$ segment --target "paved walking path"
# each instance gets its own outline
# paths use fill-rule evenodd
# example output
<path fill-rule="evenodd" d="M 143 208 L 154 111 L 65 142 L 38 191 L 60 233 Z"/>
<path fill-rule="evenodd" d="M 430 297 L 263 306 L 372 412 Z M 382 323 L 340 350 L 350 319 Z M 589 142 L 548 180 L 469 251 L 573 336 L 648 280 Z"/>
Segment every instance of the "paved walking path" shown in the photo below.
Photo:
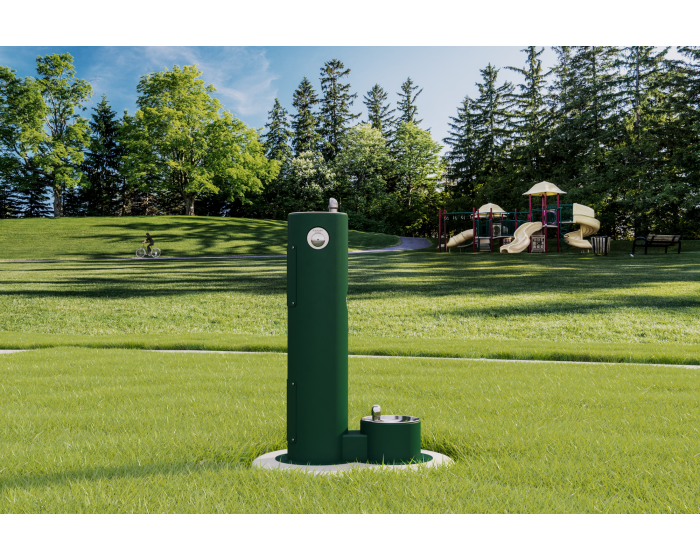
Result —
<path fill-rule="evenodd" d="M 347 254 L 374 253 L 392 251 L 400 251 L 422 249 L 429 247 L 431 243 L 429 239 L 406 237 L 400 237 L 401 243 L 395 246 L 378 249 L 351 251 Z M 286 257 L 286 254 L 264 254 L 260 255 L 240 255 L 218 256 L 178 257 L 161 257 L 156 260 L 160 261 L 167 260 L 211 260 L 234 259 L 269 258 L 279 258 Z M 148 261 L 157 259 L 141 259 L 136 257 L 106 257 L 104 258 L 77 258 L 55 259 L 30 259 L 0 260 L 0 263 L 5 262 L 42 262 L 97 261 L 132 260 L 141 260 Z"/>
<path fill-rule="evenodd" d="M 509 359 L 473 358 L 453 357 L 413 356 L 354 355 L 349 353 L 348 358 L 399 359 L 444 360 L 460 361 L 508 363 L 513 362 L 517 363 L 566 364 L 593 365 L 616 365 L 666 367 L 692 369 L 700 369 L 700 365 L 672 364 L 641 363 L 619 362 L 601 362 L 593 361 L 589 362 L 573 361 L 535 360 Z M 149 352 L 170 353 L 192 353 L 215 354 L 264 354 L 287 355 L 286 352 L 263 351 L 259 352 L 251 351 L 227 351 L 205 350 L 144 350 Z M 30 351 L 31 350 L 0 350 L 0 354 Z"/>

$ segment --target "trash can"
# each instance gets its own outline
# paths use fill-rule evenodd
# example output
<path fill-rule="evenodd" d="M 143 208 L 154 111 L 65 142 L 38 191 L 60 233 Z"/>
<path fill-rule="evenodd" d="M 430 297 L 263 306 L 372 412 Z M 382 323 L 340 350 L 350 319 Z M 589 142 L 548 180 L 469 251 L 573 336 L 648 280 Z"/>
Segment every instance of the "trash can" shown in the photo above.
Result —
<path fill-rule="evenodd" d="M 610 250 L 611 237 L 607 236 L 595 236 L 591 238 L 591 242 L 594 255 L 608 255 Z"/>

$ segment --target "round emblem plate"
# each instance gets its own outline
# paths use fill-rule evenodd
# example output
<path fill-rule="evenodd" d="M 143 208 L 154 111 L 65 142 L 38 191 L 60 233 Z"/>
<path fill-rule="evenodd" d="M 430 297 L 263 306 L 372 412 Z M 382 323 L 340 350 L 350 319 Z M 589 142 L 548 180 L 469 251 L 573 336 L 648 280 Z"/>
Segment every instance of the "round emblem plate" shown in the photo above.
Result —
<path fill-rule="evenodd" d="M 329 235 L 327 231 L 323 228 L 317 227 L 310 230 L 307 235 L 307 241 L 310 247 L 314 249 L 322 249 L 326 247 L 329 241 Z"/>

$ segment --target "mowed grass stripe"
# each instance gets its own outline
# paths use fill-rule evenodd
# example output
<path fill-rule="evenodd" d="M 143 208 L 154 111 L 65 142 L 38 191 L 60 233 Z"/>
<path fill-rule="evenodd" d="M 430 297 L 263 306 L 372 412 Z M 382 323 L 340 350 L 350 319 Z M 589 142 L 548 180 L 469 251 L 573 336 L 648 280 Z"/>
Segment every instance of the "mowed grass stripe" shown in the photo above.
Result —
<path fill-rule="evenodd" d="M 349 424 L 355 429 L 372 404 L 379 402 L 387 413 L 420 415 L 423 423 L 423 447 L 446 453 L 457 461 L 451 468 L 415 473 L 382 473 L 358 471 L 335 477 L 312 477 L 297 473 L 271 473 L 248 468 L 255 455 L 285 447 L 285 357 L 280 355 L 159 354 L 136 351 L 62 348 L 6 355 L 0 360 L 0 451 L 4 461 L 0 479 L 0 512 L 366 512 L 387 513 L 474 512 L 589 513 L 699 512 L 700 508 L 697 392 L 700 388 L 700 371 L 640 366 L 366 359 L 350 361 Z"/>

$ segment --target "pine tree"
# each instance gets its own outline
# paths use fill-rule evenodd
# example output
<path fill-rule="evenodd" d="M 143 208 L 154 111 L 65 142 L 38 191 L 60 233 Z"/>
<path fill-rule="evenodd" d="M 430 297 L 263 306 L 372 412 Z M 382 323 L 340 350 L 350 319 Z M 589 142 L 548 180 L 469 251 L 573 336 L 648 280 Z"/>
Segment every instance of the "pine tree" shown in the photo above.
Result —
<path fill-rule="evenodd" d="M 289 127 L 288 117 L 288 113 L 281 104 L 279 99 L 275 98 L 275 102 L 272 110 L 268 112 L 268 122 L 265 124 L 267 131 L 262 137 L 265 150 L 265 154 L 268 159 L 274 159 L 284 163 L 291 157 L 292 153 L 289 143 L 292 134 Z"/>
<path fill-rule="evenodd" d="M 322 141 L 322 152 L 327 161 L 333 161 L 341 147 L 342 141 L 352 121 L 358 118 L 360 114 L 352 114 L 350 110 L 358 94 L 349 94 L 350 84 L 342 84 L 341 80 L 346 79 L 351 69 L 345 69 L 344 64 L 336 59 L 332 59 L 321 68 L 321 87 L 324 95 L 321 102 L 320 119 L 320 130 Z"/>
<path fill-rule="evenodd" d="M 414 86 L 412 80 L 409 76 L 406 81 L 402 84 L 400 93 L 396 93 L 399 95 L 399 101 L 397 105 L 400 115 L 398 119 L 400 122 L 417 124 L 418 126 L 423 120 L 416 120 L 417 111 L 417 107 L 415 104 L 417 97 L 421 94 L 423 90 L 422 88 L 414 94 L 415 90 L 417 90 L 419 86 Z"/>
<path fill-rule="evenodd" d="M 474 206 L 477 186 L 477 177 L 482 165 L 480 154 L 478 148 L 475 127 L 476 116 L 473 112 L 474 101 L 466 95 L 463 102 L 457 109 L 457 117 L 451 117 L 449 136 L 443 140 L 450 148 L 445 156 L 449 165 L 447 173 L 447 189 L 455 203 L 455 209 L 466 210 L 470 209 Z"/>
<path fill-rule="evenodd" d="M 549 115 L 549 137 L 545 150 L 545 157 L 546 165 L 549 170 L 549 176 L 547 180 L 556 184 L 566 191 L 569 183 L 577 174 L 577 133 L 573 125 L 574 88 L 575 74 L 571 65 L 573 54 L 571 47 L 552 47 L 557 56 L 557 63 L 551 71 L 553 79 L 548 88 L 546 99 Z"/>
<path fill-rule="evenodd" d="M 247 214 L 251 217 L 265 217 L 269 216 L 273 219 L 278 219 L 282 202 L 281 197 L 292 156 L 292 152 L 289 142 L 292 136 L 288 120 L 288 113 L 276 97 L 273 108 L 268 114 L 268 121 L 266 125 L 267 133 L 263 135 L 266 158 L 279 161 L 281 166 L 279 175 L 272 181 L 266 185 L 262 194 L 251 201 L 253 206 Z"/>
<path fill-rule="evenodd" d="M 121 160 L 123 153 L 123 149 L 119 141 L 120 121 L 116 117 L 116 112 L 112 110 L 104 93 L 102 99 L 95 109 L 90 123 L 91 133 L 89 150 L 86 154 L 82 167 L 88 181 L 88 187 L 84 193 L 84 197 L 87 203 L 87 215 L 111 215 L 117 213 L 120 203 L 120 192 L 123 187 L 123 181 L 120 174 Z"/>
<path fill-rule="evenodd" d="M 309 80 L 305 76 L 294 94 L 292 106 L 298 111 L 292 117 L 292 125 L 293 135 L 292 144 L 295 156 L 306 151 L 316 152 L 320 143 L 319 124 L 319 120 L 317 115 L 314 111 L 314 107 L 320 102 Z"/>
<path fill-rule="evenodd" d="M 514 145 L 512 155 L 512 160 L 517 172 L 517 179 L 521 188 L 547 179 L 546 170 L 544 166 L 544 150 L 547 138 L 548 122 L 548 114 L 545 98 L 546 78 L 548 74 L 543 72 L 540 57 L 544 49 L 538 50 L 533 45 L 521 51 L 527 53 L 527 64 L 525 68 L 506 67 L 519 74 L 524 78 L 524 83 L 518 85 L 519 93 L 511 95 L 515 105 L 513 127 L 514 125 Z"/>
<path fill-rule="evenodd" d="M 52 215 L 51 208 L 49 202 L 49 188 L 45 186 L 42 180 L 38 178 L 33 184 L 25 184 L 20 196 L 20 200 L 22 205 L 22 218 L 28 218 L 48 217 Z"/>
<path fill-rule="evenodd" d="M 677 50 L 683 58 L 671 65 L 671 95 L 670 105 L 672 113 L 677 116 L 669 135 L 669 144 L 663 148 L 669 153 L 670 164 L 669 168 L 675 171 L 675 183 L 678 190 L 674 198 L 683 198 L 683 203 L 679 209 L 683 233 L 697 238 L 700 234 L 700 47 L 683 46 Z"/>
<path fill-rule="evenodd" d="M 387 98 L 387 94 L 379 84 L 375 84 L 372 89 L 368 91 L 364 98 L 364 103 L 367 108 L 367 122 L 374 128 L 380 130 L 387 140 L 391 136 L 397 120 L 392 116 L 396 110 L 390 108 L 390 103 L 384 104 Z"/>
<path fill-rule="evenodd" d="M 477 180 L 481 203 L 498 200 L 501 205 L 516 206 L 521 199 L 522 192 L 513 186 L 509 179 L 509 152 L 512 142 L 512 94 L 514 90 L 513 84 L 507 81 L 500 86 L 497 85 L 499 71 L 489 63 L 481 72 L 483 83 L 476 83 L 480 94 L 473 104 L 475 117 L 474 126 L 477 147 L 482 165 Z"/>
<path fill-rule="evenodd" d="M 636 46 L 622 49 L 618 65 L 622 72 L 618 84 L 623 120 L 622 135 L 614 156 L 617 190 L 623 196 L 619 206 L 623 214 L 632 216 L 630 221 L 626 219 L 619 225 L 632 229 L 635 235 L 644 235 L 665 220 L 658 212 L 662 207 L 664 214 L 678 215 L 678 200 L 673 200 L 668 191 L 676 186 L 669 173 L 668 150 L 659 150 L 660 146 L 667 145 L 666 135 L 668 130 L 667 113 L 667 82 L 664 70 L 664 60 L 669 48 L 656 52 L 654 47 Z"/>
<path fill-rule="evenodd" d="M 21 216 L 21 203 L 19 191 L 10 184 L 4 177 L 0 175 L 0 219 L 17 218 Z"/>

